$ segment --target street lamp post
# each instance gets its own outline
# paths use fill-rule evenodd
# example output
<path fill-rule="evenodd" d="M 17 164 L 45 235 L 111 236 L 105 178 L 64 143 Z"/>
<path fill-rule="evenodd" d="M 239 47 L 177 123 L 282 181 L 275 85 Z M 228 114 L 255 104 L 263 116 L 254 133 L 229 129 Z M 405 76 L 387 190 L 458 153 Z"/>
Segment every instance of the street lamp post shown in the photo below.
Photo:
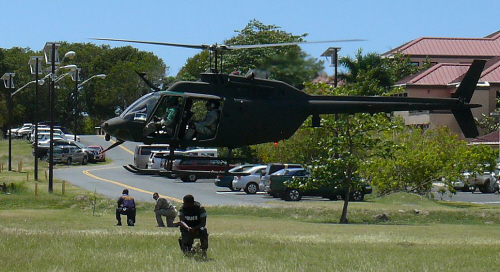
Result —
<path fill-rule="evenodd" d="M 38 179 L 38 93 L 39 75 L 41 72 L 42 67 L 41 66 L 42 57 L 38 56 L 32 56 L 30 59 L 29 63 L 31 72 L 31 74 L 35 74 L 35 105 L 34 122 L 35 126 L 34 137 L 35 141 L 34 150 L 34 180 L 37 181 Z M 34 68 L 33 66 L 34 63 Z"/>
<path fill-rule="evenodd" d="M 60 43 L 51 42 L 47 42 L 44 47 L 45 60 L 47 64 L 51 65 L 51 71 L 50 75 L 51 79 L 50 88 L 50 95 L 49 93 L 50 101 L 50 132 L 49 155 L 49 174 L 48 189 L 49 193 L 53 193 L 53 140 L 54 128 L 55 106 L 55 91 L 54 91 L 56 76 L 56 64 L 60 64 L 59 57 L 58 48 L 60 45 Z M 72 58 L 76 53 L 70 50 L 65 56 L 63 60 L 67 57 Z"/>
<path fill-rule="evenodd" d="M 331 65 L 329 65 L 334 67 L 334 86 L 336 89 L 338 81 L 337 77 L 338 57 L 338 52 L 339 52 L 341 48 L 339 47 L 329 47 L 325 52 L 320 55 L 323 56 L 327 58 L 328 60 L 328 57 L 331 57 Z"/>
<path fill-rule="evenodd" d="M 499 145 L 499 164 L 500 162 L 500 113 L 495 111 L 496 112 L 492 112 L 491 111 L 490 116 L 495 116 L 499 118 L 499 128 L 498 126 L 499 133 L 499 137 L 498 141 Z"/>
<path fill-rule="evenodd" d="M 8 171 L 12 171 L 12 165 L 11 167 L 12 161 L 12 146 L 11 142 L 12 136 L 12 126 L 11 128 L 12 122 L 12 98 L 10 94 L 13 93 L 8 89 L 15 89 L 14 85 L 13 78 L 15 75 L 15 73 L 5 73 L 2 77 L 3 82 L 4 80 L 4 85 L 7 90 L 9 93 L 7 100 L 8 104 L 8 120 L 9 142 L 9 152 Z"/>
<path fill-rule="evenodd" d="M 75 107 L 74 126 L 75 124 L 74 131 L 74 141 L 78 140 L 77 139 L 77 127 L 78 129 L 77 122 L 79 113 L 78 112 L 78 91 L 84 84 L 88 82 L 94 78 L 99 78 L 103 79 L 107 76 L 105 74 L 101 74 L 95 75 L 82 82 L 81 84 L 78 84 L 79 79 L 79 75 L 80 69 L 77 69 L 75 73 L 75 92 L 74 96 L 75 102 Z"/>

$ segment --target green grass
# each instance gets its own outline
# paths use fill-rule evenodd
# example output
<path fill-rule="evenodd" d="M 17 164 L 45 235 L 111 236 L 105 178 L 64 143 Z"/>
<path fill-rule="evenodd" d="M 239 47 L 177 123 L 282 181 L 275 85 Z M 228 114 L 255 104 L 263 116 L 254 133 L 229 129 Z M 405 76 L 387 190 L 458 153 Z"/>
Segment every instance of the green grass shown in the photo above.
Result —
<path fill-rule="evenodd" d="M 62 182 L 54 180 L 54 194 L 47 193 L 47 182 L 42 177 L 35 197 L 35 182 L 26 180 L 26 173 L 2 172 L 0 178 L 14 184 L 14 188 L 9 187 L 8 194 L 0 194 L 0 271 L 248 271 L 493 271 L 500 265 L 500 240 L 497 235 L 500 222 L 500 209 L 493 206 L 434 201 L 425 197 L 400 193 L 382 197 L 372 197 L 362 203 L 350 203 L 348 217 L 351 224 L 344 225 L 338 224 L 343 201 L 323 201 L 283 202 L 265 207 L 237 206 L 207 206 L 209 238 L 208 260 L 184 257 L 178 247 L 179 229 L 156 228 L 152 203 L 139 203 L 136 227 L 116 227 L 114 216 L 115 201 L 67 184 L 65 195 L 61 192 Z M 388 216 L 389 221 L 376 221 L 373 216 L 384 213 Z M 0 150 L 4 150 L 4 141 L 0 141 Z"/>

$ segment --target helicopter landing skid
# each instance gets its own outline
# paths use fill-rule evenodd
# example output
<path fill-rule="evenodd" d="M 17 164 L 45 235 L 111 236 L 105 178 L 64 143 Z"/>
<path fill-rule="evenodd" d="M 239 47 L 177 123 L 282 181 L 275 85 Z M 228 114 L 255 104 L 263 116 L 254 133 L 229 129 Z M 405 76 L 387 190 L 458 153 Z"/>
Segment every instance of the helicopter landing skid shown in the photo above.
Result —
<path fill-rule="evenodd" d="M 216 178 L 216 177 L 221 175 L 230 176 L 246 176 L 251 174 L 249 173 L 235 173 L 223 171 L 202 171 L 182 170 L 162 170 L 158 172 L 158 175 L 162 176 L 181 177 L 189 175 L 193 175 L 202 176 L 206 178 Z"/>
<path fill-rule="evenodd" d="M 135 174 L 144 175 L 157 175 L 160 170 L 161 169 L 141 169 L 136 167 L 135 165 L 129 164 L 130 165 L 125 165 L 123 166 L 126 170 Z"/>

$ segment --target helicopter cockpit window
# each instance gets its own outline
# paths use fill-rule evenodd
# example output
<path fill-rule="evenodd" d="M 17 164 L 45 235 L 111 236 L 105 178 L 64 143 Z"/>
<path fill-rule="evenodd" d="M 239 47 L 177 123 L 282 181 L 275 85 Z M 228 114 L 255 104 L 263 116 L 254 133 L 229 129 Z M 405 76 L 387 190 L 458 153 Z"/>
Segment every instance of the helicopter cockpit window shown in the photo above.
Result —
<path fill-rule="evenodd" d="M 176 127 L 179 120 L 180 116 L 182 101 L 181 97 L 175 96 L 164 96 L 155 110 L 149 122 L 144 129 L 144 135 L 147 136 L 164 136 L 170 138 L 174 136 Z"/>
<path fill-rule="evenodd" d="M 158 99 L 158 96 L 153 94 L 154 93 L 150 93 L 145 95 L 136 101 L 127 108 L 120 116 L 122 119 L 137 121 L 141 122 L 145 122 L 147 118 L 148 113 L 148 109 L 152 109 L 152 108 L 156 103 Z"/>
<path fill-rule="evenodd" d="M 216 135 L 220 117 L 222 106 L 220 101 L 216 99 L 201 99 L 189 98 L 186 102 L 186 106 L 184 110 L 184 116 L 189 116 L 187 124 L 187 129 L 184 135 L 184 139 L 191 140 L 205 140 L 214 138 Z"/>

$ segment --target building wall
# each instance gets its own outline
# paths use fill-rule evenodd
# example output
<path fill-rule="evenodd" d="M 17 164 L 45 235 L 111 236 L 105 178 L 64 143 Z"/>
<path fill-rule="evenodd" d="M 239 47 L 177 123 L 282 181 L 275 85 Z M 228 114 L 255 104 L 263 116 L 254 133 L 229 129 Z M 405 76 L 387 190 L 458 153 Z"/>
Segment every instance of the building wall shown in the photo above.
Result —
<path fill-rule="evenodd" d="M 465 138 L 457 122 L 452 114 L 431 114 L 426 111 L 406 111 L 402 112 L 395 112 L 395 116 L 401 116 L 405 120 L 405 124 L 410 125 L 418 125 L 431 128 L 435 128 L 439 126 L 446 126 L 450 128 L 450 130 L 458 135 L 460 139 L 465 139 Z M 471 104 L 481 104 L 483 107 L 472 109 L 473 116 L 476 118 L 481 119 L 483 114 L 488 115 L 495 110 L 496 101 L 495 103 L 496 94 L 500 89 L 500 87 L 497 86 L 485 89 L 477 89 L 474 94 L 471 100 Z M 451 96 L 450 92 L 455 89 L 437 88 L 427 88 L 412 86 L 408 86 L 407 89 L 408 97 L 419 97 L 450 98 Z M 480 136 L 485 132 L 480 130 Z"/>

